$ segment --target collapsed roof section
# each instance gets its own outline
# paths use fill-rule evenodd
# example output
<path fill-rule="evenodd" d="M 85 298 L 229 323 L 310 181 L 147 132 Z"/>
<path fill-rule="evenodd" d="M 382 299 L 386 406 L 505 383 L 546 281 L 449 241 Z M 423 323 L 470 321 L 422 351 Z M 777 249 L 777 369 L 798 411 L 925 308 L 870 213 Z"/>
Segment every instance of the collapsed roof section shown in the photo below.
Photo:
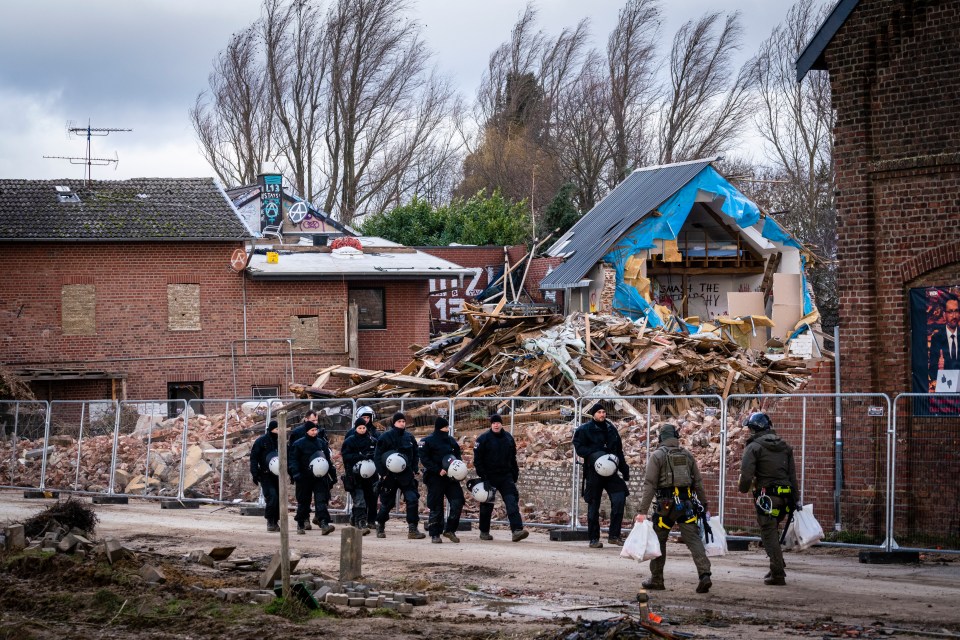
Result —
<path fill-rule="evenodd" d="M 583 300 L 580 311 L 598 311 L 603 281 L 601 264 L 611 266 L 616 276 L 611 309 L 636 320 L 643 318 L 652 327 L 676 324 L 677 330 L 696 332 L 699 326 L 747 316 L 765 319 L 776 327 L 773 336 L 788 339 L 815 320 L 816 310 L 807 285 L 805 270 L 809 255 L 799 242 L 718 172 L 710 159 L 638 169 L 555 243 L 547 253 L 567 259 L 541 282 L 541 289 L 567 289 L 571 301 Z M 755 326 L 750 323 L 754 346 L 760 346 Z"/>

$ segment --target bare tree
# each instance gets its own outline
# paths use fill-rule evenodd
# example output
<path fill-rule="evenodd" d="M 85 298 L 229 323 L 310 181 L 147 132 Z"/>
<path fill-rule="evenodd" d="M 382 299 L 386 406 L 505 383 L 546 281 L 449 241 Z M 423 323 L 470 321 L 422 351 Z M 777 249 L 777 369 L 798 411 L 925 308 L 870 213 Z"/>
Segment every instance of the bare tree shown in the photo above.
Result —
<path fill-rule="evenodd" d="M 679 29 L 674 38 L 669 61 L 670 85 L 662 108 L 658 139 L 660 163 L 668 163 L 698 158 L 716 154 L 736 140 L 749 116 L 750 102 L 749 92 L 751 76 L 746 66 L 734 75 L 731 60 L 738 47 L 741 33 L 737 14 L 729 14 L 721 21 L 721 13 L 710 13 L 697 20 L 688 22 Z"/>
<path fill-rule="evenodd" d="M 612 166 L 610 172 L 610 187 L 614 186 L 626 177 L 633 165 L 646 163 L 650 156 L 650 138 L 644 135 L 657 91 L 655 82 L 656 66 L 656 43 L 659 27 L 660 9 L 655 0 L 629 0 L 619 14 L 617 24 L 607 40 L 607 62 L 609 82 L 609 113 L 612 123 L 610 139 Z"/>
<path fill-rule="evenodd" d="M 813 0 L 800 0 L 791 9 L 786 19 L 761 46 L 752 63 L 752 73 L 756 84 L 760 107 L 755 118 L 758 131 L 765 140 L 768 160 L 772 165 L 769 177 L 776 179 L 774 194 L 783 213 L 779 220 L 819 253 L 822 259 L 811 274 L 821 309 L 828 325 L 835 315 L 836 273 L 834 260 L 836 255 L 836 214 L 833 198 L 832 132 L 834 121 L 828 75 L 824 72 L 810 72 L 800 84 L 796 80 L 794 62 L 822 23 L 829 8 Z"/>
<path fill-rule="evenodd" d="M 209 90 L 199 94 L 189 116 L 199 141 L 203 155 L 221 181 L 228 186 L 236 186 L 255 182 L 264 162 L 272 159 L 272 114 L 268 82 L 259 58 L 260 54 L 256 25 L 234 35 L 226 49 L 219 54 L 209 78 Z"/>
<path fill-rule="evenodd" d="M 325 27 L 322 14 L 318 6 L 309 2 L 294 2 L 285 5 L 283 0 L 265 0 L 262 28 L 266 51 L 266 67 L 270 85 L 278 149 L 288 168 L 288 176 L 292 181 L 297 192 L 308 199 L 313 199 L 316 194 L 313 174 L 324 117 L 324 80 L 327 64 L 324 45 Z"/>

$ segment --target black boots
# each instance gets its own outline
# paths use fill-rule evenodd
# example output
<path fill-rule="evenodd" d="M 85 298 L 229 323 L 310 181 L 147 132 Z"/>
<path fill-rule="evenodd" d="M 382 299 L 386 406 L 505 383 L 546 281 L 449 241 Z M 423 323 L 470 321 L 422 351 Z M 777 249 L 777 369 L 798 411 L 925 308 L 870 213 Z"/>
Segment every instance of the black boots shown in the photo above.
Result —
<path fill-rule="evenodd" d="M 706 573 L 701 576 L 700 577 L 698 584 L 696 588 L 696 593 L 707 593 L 712 586 L 711 575 L 710 573 Z"/>
<path fill-rule="evenodd" d="M 603 543 L 598 540 L 591 540 L 589 543 L 588 547 L 592 549 L 599 549 L 603 548 Z"/>
<path fill-rule="evenodd" d="M 327 522 L 320 522 L 321 532 L 322 535 L 327 535 L 335 530 L 335 526 Z"/>
<path fill-rule="evenodd" d="M 649 590 L 664 590 L 665 586 L 662 578 L 658 580 L 652 577 L 650 579 L 642 582 L 641 585 L 644 589 Z"/>
<path fill-rule="evenodd" d="M 785 576 L 777 576 L 772 575 L 764 578 L 764 584 L 772 586 L 786 586 Z"/>
<path fill-rule="evenodd" d="M 377 530 L 376 528 L 377 533 L 376 534 L 377 538 L 386 538 L 385 529 L 385 523 L 377 523 Z"/>
<path fill-rule="evenodd" d="M 267 531 L 270 532 L 279 532 L 280 530 L 279 524 L 275 522 L 268 522 L 267 525 Z"/>
<path fill-rule="evenodd" d="M 423 532 L 419 531 L 418 524 L 414 523 L 408 525 L 408 539 L 423 539 L 427 536 Z"/>
<path fill-rule="evenodd" d="M 490 541 L 494 539 L 490 533 L 488 532 L 483 532 L 481 531 L 479 535 L 480 540 L 486 541 Z"/>
<path fill-rule="evenodd" d="M 361 535 L 364 536 L 368 535 L 371 531 L 367 524 L 366 520 L 358 520 L 355 526 L 361 531 Z"/>
<path fill-rule="evenodd" d="M 460 539 L 456 535 L 454 532 L 450 531 L 449 532 L 445 532 L 441 535 L 449 540 L 454 543 L 459 543 Z"/>
<path fill-rule="evenodd" d="M 617 536 L 608 538 L 608 544 L 615 546 L 623 546 L 624 541 L 621 536 Z"/>
<path fill-rule="evenodd" d="M 512 542 L 518 542 L 528 537 L 530 533 L 524 529 L 520 529 L 512 532 Z"/>

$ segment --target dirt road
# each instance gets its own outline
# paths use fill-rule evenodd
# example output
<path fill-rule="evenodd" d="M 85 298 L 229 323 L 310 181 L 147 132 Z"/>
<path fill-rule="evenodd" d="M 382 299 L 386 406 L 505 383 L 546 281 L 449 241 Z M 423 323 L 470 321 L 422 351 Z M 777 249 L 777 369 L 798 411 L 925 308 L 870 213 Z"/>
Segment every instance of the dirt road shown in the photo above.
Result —
<path fill-rule="evenodd" d="M 866 635 L 893 628 L 960 633 L 960 558 L 944 556 L 924 558 L 920 565 L 871 565 L 859 563 L 855 550 L 821 549 L 788 554 L 788 587 L 767 587 L 761 583 L 768 564 L 761 548 L 713 559 L 713 590 L 704 596 L 694 593 L 697 575 L 684 545 L 670 543 L 666 571 L 667 591 L 651 593 L 651 609 L 698 637 L 727 638 L 745 637 L 770 638 L 825 635 L 814 622 L 845 628 L 864 627 Z M 545 531 L 535 531 L 522 543 L 510 543 L 508 531 L 494 531 L 494 542 L 479 542 L 477 530 L 461 533 L 462 544 L 430 544 L 429 540 L 407 540 L 403 523 L 390 520 L 387 539 L 363 538 L 364 577 L 374 580 L 400 583 L 425 590 L 463 595 L 465 602 L 417 607 L 412 617 L 417 620 L 417 637 L 450 637 L 444 621 L 473 619 L 489 628 L 520 629 L 514 637 L 528 637 L 535 628 L 560 628 L 565 618 L 599 619 L 637 610 L 635 599 L 640 580 L 647 576 L 646 566 L 620 558 L 618 547 L 590 550 L 584 542 L 552 543 Z M 267 557 L 279 548 L 279 535 L 266 532 L 263 518 L 241 516 L 235 507 L 202 506 L 199 510 L 162 510 L 157 502 L 132 500 L 130 504 L 97 506 L 99 537 L 117 537 L 130 549 L 177 558 L 192 550 L 236 544 L 236 555 Z M 304 536 L 291 536 L 291 547 L 306 555 L 296 571 L 313 571 L 336 577 L 339 569 L 339 531 L 323 538 L 315 528 Z M 49 501 L 23 499 L 21 492 L 0 491 L 0 522 L 19 522 L 41 510 Z M 404 637 L 403 624 L 399 624 L 388 636 Z M 245 574 L 251 588 L 259 574 Z M 914 637 L 899 631 L 895 637 Z"/>

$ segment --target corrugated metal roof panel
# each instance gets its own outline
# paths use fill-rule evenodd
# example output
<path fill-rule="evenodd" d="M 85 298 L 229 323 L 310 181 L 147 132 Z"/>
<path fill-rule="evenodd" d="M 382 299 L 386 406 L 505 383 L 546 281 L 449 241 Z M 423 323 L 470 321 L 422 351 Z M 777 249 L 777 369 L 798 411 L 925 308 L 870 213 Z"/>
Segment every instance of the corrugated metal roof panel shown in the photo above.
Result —
<path fill-rule="evenodd" d="M 562 289 L 576 286 L 589 271 L 623 234 L 646 215 L 673 195 L 717 158 L 710 158 L 696 161 L 638 169 L 629 176 L 583 217 L 551 247 L 551 251 L 557 249 L 567 256 L 566 260 L 542 280 L 540 289 Z"/>

